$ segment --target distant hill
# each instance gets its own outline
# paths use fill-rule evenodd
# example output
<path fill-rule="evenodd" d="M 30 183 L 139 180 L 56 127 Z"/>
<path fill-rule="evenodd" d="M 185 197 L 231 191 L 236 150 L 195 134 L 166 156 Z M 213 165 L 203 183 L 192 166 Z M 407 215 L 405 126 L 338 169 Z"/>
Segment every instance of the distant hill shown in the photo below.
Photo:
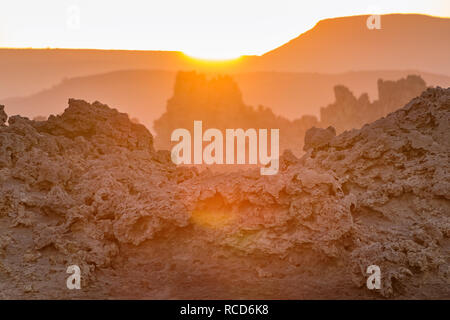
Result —
<path fill-rule="evenodd" d="M 92 102 L 96 100 L 100 101 L 138 118 L 140 122 L 152 129 L 153 121 L 164 112 L 167 101 L 172 94 L 176 73 L 171 71 L 139 70 L 124 70 L 89 76 L 66 79 L 53 87 L 28 96 L 4 99 L 0 99 L 0 104 L 5 104 L 8 115 L 19 114 L 30 117 L 61 113 L 67 105 L 67 101 L 69 97 L 85 99 Z M 275 114 L 280 115 L 292 120 L 306 114 L 319 116 L 320 108 L 325 106 L 334 101 L 333 87 L 338 84 L 344 85 L 351 89 L 354 94 L 359 95 L 364 92 L 368 93 L 371 100 L 378 98 L 377 79 L 396 80 L 411 74 L 420 74 L 429 86 L 450 86 L 450 77 L 415 71 L 366 71 L 336 74 L 300 73 L 260 72 L 239 73 L 232 75 L 242 92 L 244 102 L 248 105 L 254 106 L 263 105 L 272 109 Z"/>
<path fill-rule="evenodd" d="M 183 61 L 188 61 L 182 53 L 178 52 L 150 51 L 104 50 L 73 49 L 0 49 L 0 69 L 2 73 L 0 80 L 0 98 L 30 95 L 57 84 L 64 79 L 110 72 L 119 70 L 142 69 L 171 70 L 176 72 L 182 65 Z"/>
<path fill-rule="evenodd" d="M 263 55 L 253 68 L 266 69 L 269 65 L 271 70 L 286 71 L 318 72 L 327 73 L 364 70 L 394 70 L 415 69 L 430 72 L 450 75 L 450 64 L 449 60 L 450 44 L 450 19 L 414 14 L 392 14 L 381 16 L 381 29 L 368 30 L 366 23 L 368 16 L 356 16 L 328 19 L 320 21 L 315 27 L 280 47 Z"/>
<path fill-rule="evenodd" d="M 261 56 L 246 56 L 232 63 L 218 64 L 199 63 L 179 52 L 155 51 L 43 49 L 42 50 L 20 49 L 0 49 L 0 98 L 29 95 L 51 87 L 65 78 L 91 75 L 119 70 L 142 69 L 151 69 L 171 71 L 186 70 L 209 71 L 218 71 L 224 73 L 267 72 L 302 72 L 339 73 L 368 70 L 414 70 L 450 76 L 450 65 L 448 57 L 450 50 L 450 19 L 412 14 L 405 15 L 393 14 L 381 16 L 381 30 L 369 30 L 366 26 L 367 16 L 355 16 L 322 20 L 313 28 L 287 43 Z"/>

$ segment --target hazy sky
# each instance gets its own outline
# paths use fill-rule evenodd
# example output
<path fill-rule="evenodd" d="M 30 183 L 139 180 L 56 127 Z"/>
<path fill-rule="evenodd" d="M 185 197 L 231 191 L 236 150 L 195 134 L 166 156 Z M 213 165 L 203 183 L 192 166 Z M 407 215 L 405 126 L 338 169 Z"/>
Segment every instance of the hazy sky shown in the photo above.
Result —
<path fill-rule="evenodd" d="M 350 15 L 374 13 L 420 13 L 450 17 L 450 0 L 388 0 L 376 1 L 354 0 L 335 0 L 331 1 L 315 0 L 277 0 L 273 1 L 259 0 L 159 0 L 116 0 L 0 0 L 0 47 L 44 47 L 77 48 L 160 50 L 178 50 L 194 56 L 206 58 L 225 58 L 248 54 L 261 54 L 286 42 L 312 27 L 319 19 Z"/>

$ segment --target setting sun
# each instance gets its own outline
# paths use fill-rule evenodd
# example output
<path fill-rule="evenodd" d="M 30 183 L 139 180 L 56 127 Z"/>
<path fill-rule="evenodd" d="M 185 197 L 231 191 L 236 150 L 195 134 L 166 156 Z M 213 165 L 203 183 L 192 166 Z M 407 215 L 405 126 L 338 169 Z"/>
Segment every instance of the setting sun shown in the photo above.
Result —
<path fill-rule="evenodd" d="M 209 52 L 209 54 L 205 54 L 198 52 L 198 54 L 182 52 L 187 61 L 191 62 L 195 66 L 199 68 L 211 68 L 215 69 L 219 68 L 220 69 L 225 67 L 229 67 L 237 64 L 241 61 L 243 57 L 238 55 L 232 55 L 220 54 L 220 52 Z"/>
<path fill-rule="evenodd" d="M 185 1 L 110 1 L 102 0 L 93 2 L 85 0 L 71 1 L 18 1 L 0 3 L 0 47 L 53 48 L 81 48 L 104 49 L 181 51 L 192 57 L 210 60 L 232 59 L 244 55 L 261 55 L 280 46 L 311 28 L 321 19 L 343 16 L 376 13 L 422 13 L 432 15 L 450 15 L 450 8 L 445 1 L 436 0 L 427 2 L 411 0 L 406 7 L 403 1 L 394 2 L 385 0 L 374 1 L 342 0 L 338 6 L 287 0 L 273 1 L 245 1 L 231 0 L 224 3 L 203 0 Z"/>
<path fill-rule="evenodd" d="M 228 52 L 223 52 L 211 50 L 211 51 L 206 50 L 202 50 L 194 51 L 196 50 L 192 51 L 183 51 L 184 54 L 189 57 L 198 60 L 200 60 L 204 62 L 222 62 L 231 61 L 237 59 L 242 56 L 238 53 Z"/>

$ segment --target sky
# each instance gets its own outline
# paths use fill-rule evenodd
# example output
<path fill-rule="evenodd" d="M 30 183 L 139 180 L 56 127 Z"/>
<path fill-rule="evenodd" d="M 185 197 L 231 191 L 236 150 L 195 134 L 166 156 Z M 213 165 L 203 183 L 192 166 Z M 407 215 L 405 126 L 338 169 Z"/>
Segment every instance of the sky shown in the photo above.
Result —
<path fill-rule="evenodd" d="M 274 1 L 258 0 L 158 0 L 30 0 L 0 0 L 0 47 L 127 49 L 136 50 L 168 50 L 181 51 L 193 57 L 212 59 L 224 59 L 237 57 L 241 55 L 260 55 L 285 43 L 311 28 L 321 19 L 362 14 L 407 13 L 420 13 L 450 18 L 450 0 L 380 0 L 376 1 L 354 0 L 313 0 L 278 0 Z"/>

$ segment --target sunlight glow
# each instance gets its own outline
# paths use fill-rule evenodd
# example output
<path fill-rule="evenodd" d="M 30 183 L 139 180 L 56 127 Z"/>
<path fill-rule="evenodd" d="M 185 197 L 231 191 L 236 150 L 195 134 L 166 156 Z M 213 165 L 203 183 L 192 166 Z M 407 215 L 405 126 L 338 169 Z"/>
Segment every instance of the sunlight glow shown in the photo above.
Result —
<path fill-rule="evenodd" d="M 375 8 L 382 13 L 419 13 L 440 16 L 450 16 L 450 6 L 448 0 L 397 0 L 342 0 L 338 2 L 331 0 L 314 2 L 299 0 L 231 0 L 227 1 L 193 0 L 189 1 L 177 0 L 155 1 L 130 0 L 126 1 L 52 0 L 31 1 L 27 0 L 0 1 L 0 47 L 31 48 L 80 48 L 103 49 L 181 51 L 192 57 L 210 60 L 232 59 L 244 55 L 261 55 L 280 46 L 311 28 L 321 19 L 362 14 L 372 14 Z"/>
<path fill-rule="evenodd" d="M 219 62 L 224 61 L 222 62 L 234 60 L 239 58 L 242 56 L 238 53 L 236 53 L 217 51 L 206 51 L 199 50 L 197 51 L 184 51 L 183 53 L 187 56 L 194 59 L 201 60 L 205 62 Z"/>
<path fill-rule="evenodd" d="M 212 53 L 209 55 L 204 55 L 200 54 L 196 55 L 191 55 L 184 53 L 182 53 L 184 57 L 190 65 L 194 66 L 198 70 L 203 70 L 203 69 L 211 71 L 221 72 L 221 70 L 230 70 L 235 67 L 238 67 L 244 60 L 244 56 L 230 57 L 226 57 L 219 54 L 216 55 Z"/>
<path fill-rule="evenodd" d="M 199 226 L 207 228 L 214 228 L 212 229 L 222 228 L 231 223 L 234 217 L 234 215 L 230 212 L 221 211 L 217 210 L 196 210 L 191 213 L 191 222 Z"/>

